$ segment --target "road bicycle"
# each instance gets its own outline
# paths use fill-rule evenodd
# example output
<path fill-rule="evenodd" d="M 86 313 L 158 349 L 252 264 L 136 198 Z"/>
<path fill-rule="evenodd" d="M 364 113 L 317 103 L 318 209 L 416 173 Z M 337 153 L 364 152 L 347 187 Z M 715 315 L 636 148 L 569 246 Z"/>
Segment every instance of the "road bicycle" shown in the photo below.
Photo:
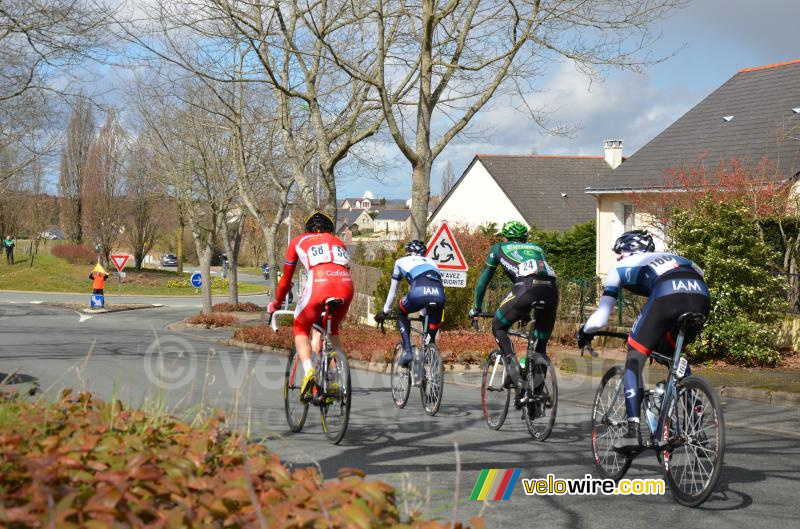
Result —
<path fill-rule="evenodd" d="M 623 382 L 624 366 L 611 367 L 605 374 L 597 391 L 592 409 L 591 426 L 592 452 L 598 471 L 602 477 L 618 481 L 625 475 L 635 457 L 646 450 L 654 450 L 663 468 L 665 478 L 675 499 L 681 504 L 692 507 L 702 504 L 714 490 L 719 480 L 723 463 L 725 440 L 724 420 L 718 396 L 710 384 L 704 379 L 691 373 L 686 357 L 682 355 L 685 336 L 688 329 L 702 327 L 706 317 L 699 313 L 684 313 L 677 320 L 679 331 L 672 358 L 654 351 L 650 354 L 650 359 L 668 368 L 667 379 L 644 391 L 642 397 L 642 411 L 649 434 L 640 451 L 623 453 L 613 449 L 613 441 L 625 434 L 627 423 Z M 593 336 L 607 336 L 627 339 L 628 334 L 600 331 Z M 590 343 L 586 345 L 592 355 L 597 356 Z"/>
<path fill-rule="evenodd" d="M 526 355 L 520 363 L 522 370 L 521 375 L 524 381 L 522 392 L 515 399 L 515 409 L 522 409 L 522 419 L 525 423 L 530 434 L 536 441 L 545 441 L 552 432 L 557 412 L 558 396 L 558 387 L 555 369 L 549 359 L 536 351 L 537 338 L 533 335 L 534 325 L 532 321 L 526 333 L 511 329 L 507 331 L 509 335 L 527 339 L 527 348 Z M 500 430 L 505 421 L 510 406 L 513 383 L 506 370 L 502 352 L 496 349 L 489 354 L 483 366 L 481 393 L 483 414 L 488 427 L 493 430 Z M 478 317 L 493 318 L 495 313 L 478 313 Z M 478 329 L 476 320 L 473 325 Z"/>
<path fill-rule="evenodd" d="M 301 431 L 307 418 L 309 404 L 320 407 L 322 429 L 326 436 L 333 444 L 337 444 L 343 439 L 348 425 L 351 406 L 352 390 L 349 363 L 345 353 L 331 344 L 331 314 L 345 301 L 338 298 L 331 298 L 325 301 L 325 308 L 320 321 L 312 326 L 322 335 L 322 344 L 321 351 L 312 355 L 315 372 L 315 376 L 312 387 L 302 394 L 300 392 L 304 376 L 299 356 L 293 347 L 290 352 L 285 370 L 284 392 L 285 412 L 289 428 L 296 433 Z M 272 314 L 270 325 L 277 333 L 279 315 L 294 315 L 293 311 L 279 310 Z"/>
<path fill-rule="evenodd" d="M 420 347 L 412 344 L 413 359 L 410 366 L 404 367 L 400 365 L 400 359 L 404 353 L 402 342 L 395 345 L 391 368 L 391 381 L 392 397 L 395 405 L 401 409 L 405 407 L 410 395 L 411 387 L 419 387 L 421 398 L 425 412 L 431 416 L 435 415 L 438 411 L 442 401 L 444 385 L 444 372 L 441 354 L 435 343 L 431 343 L 428 328 L 428 311 L 423 311 L 420 315 L 408 320 L 422 323 L 421 331 L 411 327 L 411 331 L 421 335 Z M 389 315 L 385 320 L 397 320 L 397 316 Z M 437 304 L 429 304 L 429 310 L 438 306 Z M 381 331 L 385 333 L 383 321 L 380 325 Z"/>

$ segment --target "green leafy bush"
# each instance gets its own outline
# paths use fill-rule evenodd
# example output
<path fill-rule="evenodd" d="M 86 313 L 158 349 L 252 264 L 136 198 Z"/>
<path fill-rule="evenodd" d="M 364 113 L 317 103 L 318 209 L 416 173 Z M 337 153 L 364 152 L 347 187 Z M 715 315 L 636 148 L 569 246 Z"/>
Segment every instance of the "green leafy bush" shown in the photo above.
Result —
<path fill-rule="evenodd" d="M 669 235 L 673 241 L 676 252 L 692 260 L 704 269 L 706 281 L 711 292 L 712 304 L 710 317 L 702 336 L 688 349 L 698 361 L 721 359 L 742 365 L 776 365 L 781 359 L 774 345 L 780 317 L 785 306 L 784 279 L 771 273 L 767 264 L 774 259 L 774 251 L 763 242 L 757 222 L 747 207 L 740 202 L 719 203 L 707 198 L 698 202 L 693 208 L 676 212 L 673 216 Z"/>

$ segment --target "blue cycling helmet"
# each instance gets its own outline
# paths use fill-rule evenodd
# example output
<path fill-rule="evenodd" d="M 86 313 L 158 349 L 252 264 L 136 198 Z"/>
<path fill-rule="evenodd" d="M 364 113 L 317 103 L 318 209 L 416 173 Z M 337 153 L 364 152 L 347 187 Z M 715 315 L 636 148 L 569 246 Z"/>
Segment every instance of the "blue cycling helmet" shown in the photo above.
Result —
<path fill-rule="evenodd" d="M 426 254 L 427 250 L 425 243 L 419 240 L 411 240 L 406 244 L 405 249 L 407 254 L 412 255 L 418 255 L 422 256 Z"/>
<path fill-rule="evenodd" d="M 655 246 L 651 235 L 645 230 L 632 230 L 624 233 L 616 240 L 612 250 L 618 254 L 631 254 L 645 252 L 655 252 Z"/>

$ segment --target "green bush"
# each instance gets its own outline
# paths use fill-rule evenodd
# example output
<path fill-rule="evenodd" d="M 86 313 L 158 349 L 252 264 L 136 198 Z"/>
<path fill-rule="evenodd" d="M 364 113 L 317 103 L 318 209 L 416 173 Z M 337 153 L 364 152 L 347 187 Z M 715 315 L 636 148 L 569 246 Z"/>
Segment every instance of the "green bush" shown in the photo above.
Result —
<path fill-rule="evenodd" d="M 771 273 L 767 264 L 774 260 L 774 251 L 763 242 L 757 222 L 746 206 L 739 202 L 719 203 L 704 198 L 691 209 L 676 212 L 673 217 L 670 235 L 677 253 L 691 259 L 705 270 L 705 277 L 711 291 L 712 307 L 709 320 L 701 337 L 688 349 L 697 361 L 722 359 L 741 365 L 776 365 L 781 359 L 773 344 L 778 330 L 779 320 L 786 303 L 783 295 L 785 280 Z"/>

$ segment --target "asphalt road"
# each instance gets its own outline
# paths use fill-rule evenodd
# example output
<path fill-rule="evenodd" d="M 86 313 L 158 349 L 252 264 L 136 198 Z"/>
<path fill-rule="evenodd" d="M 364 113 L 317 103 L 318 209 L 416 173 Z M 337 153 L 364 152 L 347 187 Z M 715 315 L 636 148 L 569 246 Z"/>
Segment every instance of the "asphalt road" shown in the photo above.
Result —
<path fill-rule="evenodd" d="M 577 496 L 526 497 L 519 482 L 509 501 L 479 502 L 467 500 L 482 468 L 522 468 L 522 477 L 545 477 L 549 472 L 567 479 L 594 473 L 590 452 L 587 420 L 596 382 L 562 375 L 557 429 L 546 443 L 533 443 L 518 415 L 511 412 L 502 431 L 489 431 L 483 423 L 474 377 L 460 377 L 446 385 L 441 411 L 434 419 L 424 415 L 415 392 L 405 410 L 398 410 L 391 404 L 388 376 L 353 370 L 354 402 L 350 427 L 341 446 L 332 446 L 323 438 L 317 409 L 310 410 L 305 430 L 299 434 L 289 434 L 283 413 L 282 380 L 285 359 L 269 355 L 253 355 L 215 344 L 214 339 L 229 335 L 224 331 L 208 331 L 201 335 L 167 332 L 163 326 L 196 311 L 190 307 L 166 307 L 99 315 L 80 322 L 76 311 L 29 303 L 10 303 L 6 292 L 0 295 L 0 371 L 35 377 L 51 396 L 64 386 L 85 387 L 107 397 L 115 394 L 130 404 L 165 402 L 168 407 L 190 415 L 198 412 L 201 403 L 223 409 L 292 465 L 317 465 L 326 477 L 335 477 L 340 467 L 356 467 L 399 487 L 398 499 L 404 512 L 415 504 L 435 517 L 449 518 L 455 506 L 458 518 L 465 520 L 483 510 L 487 527 L 629 527 L 678 526 L 711 528 L 746 527 L 796 527 L 800 507 L 796 498 L 800 477 L 800 411 L 730 398 L 724 401 L 727 435 L 726 461 L 719 490 L 699 510 L 680 507 L 671 497 Z M 650 453 L 635 461 L 628 477 L 661 478 L 655 458 Z M 167 354 L 161 370 L 162 384 L 185 381 L 179 389 L 158 390 L 158 348 Z M 461 472 L 456 474 L 457 446 Z"/>

